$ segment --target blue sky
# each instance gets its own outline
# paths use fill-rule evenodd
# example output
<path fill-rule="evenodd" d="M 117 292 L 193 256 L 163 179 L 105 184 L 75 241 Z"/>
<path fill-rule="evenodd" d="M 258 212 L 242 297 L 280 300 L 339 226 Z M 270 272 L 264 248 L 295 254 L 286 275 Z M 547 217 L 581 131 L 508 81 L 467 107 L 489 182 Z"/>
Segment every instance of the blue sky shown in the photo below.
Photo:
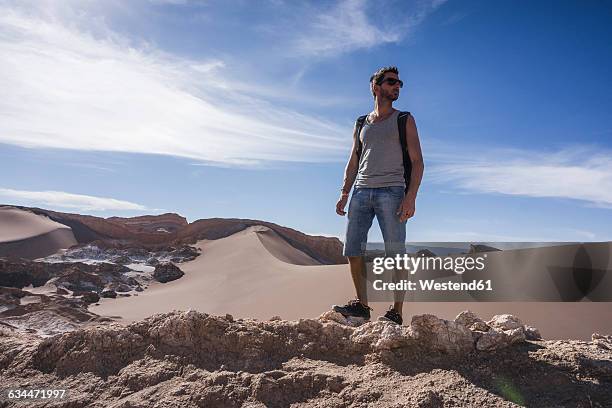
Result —
<path fill-rule="evenodd" d="M 416 119 L 426 165 L 415 218 L 408 222 L 408 241 L 596 241 L 612 239 L 612 67 L 612 2 L 548 1 L 341 1 L 335 2 L 134 0 L 130 1 L 0 1 L 0 203 L 26 205 L 107 217 L 176 212 L 191 220 L 218 217 L 263 219 L 310 233 L 343 237 L 346 220 L 333 211 L 349 153 L 353 120 L 373 107 L 367 79 L 380 66 L 397 65 L 405 85 L 395 107 L 412 112 Z M 380 231 L 375 223 L 369 239 L 380 240 Z"/>

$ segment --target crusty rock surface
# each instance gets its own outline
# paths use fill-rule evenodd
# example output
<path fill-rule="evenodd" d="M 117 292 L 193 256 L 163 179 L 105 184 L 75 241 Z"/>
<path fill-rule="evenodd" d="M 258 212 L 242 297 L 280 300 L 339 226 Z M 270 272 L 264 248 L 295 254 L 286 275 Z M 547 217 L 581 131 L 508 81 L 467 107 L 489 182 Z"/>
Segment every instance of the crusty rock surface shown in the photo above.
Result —
<path fill-rule="evenodd" d="M 390 322 L 369 322 L 356 327 L 336 322 L 334 315 L 326 314 L 317 319 L 255 321 L 224 316 L 214 316 L 194 311 L 176 311 L 153 316 L 126 326 L 113 323 L 90 326 L 45 339 L 7 327 L 0 328 L 0 388 L 63 388 L 68 390 L 66 400 L 53 402 L 31 401 L 27 406 L 88 407 L 370 407 L 508 407 L 526 406 L 549 407 L 607 407 L 612 405 L 612 352 L 592 341 L 521 341 L 488 351 L 479 351 L 471 330 L 461 323 L 439 319 L 432 315 L 414 316 L 410 326 L 397 326 Z M 501 333 L 519 329 L 503 325 L 492 329 Z M 609 336 L 597 335 L 593 339 L 609 345 Z M 497 317 L 491 321 L 516 321 L 509 318 Z M 5 406 L 21 406 L 9 401 Z"/>
<path fill-rule="evenodd" d="M 19 289 L 0 287 L 0 325 L 23 332 L 34 333 L 41 337 L 50 336 L 74 330 L 91 322 L 107 321 L 109 319 L 88 311 L 88 300 L 92 300 L 91 296 L 98 296 L 94 293 L 86 295 L 81 294 L 77 297 L 67 297 L 56 294 L 45 295 Z"/>

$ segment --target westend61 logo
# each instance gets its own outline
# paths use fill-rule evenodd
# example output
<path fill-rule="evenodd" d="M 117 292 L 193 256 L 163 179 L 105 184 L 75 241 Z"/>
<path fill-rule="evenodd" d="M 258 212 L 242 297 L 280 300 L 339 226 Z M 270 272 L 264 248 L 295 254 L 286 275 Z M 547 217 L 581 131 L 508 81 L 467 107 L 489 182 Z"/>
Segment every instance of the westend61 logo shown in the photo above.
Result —
<path fill-rule="evenodd" d="M 452 271 L 457 274 L 462 274 L 466 271 L 474 271 L 472 270 L 482 271 L 485 267 L 484 261 L 488 254 L 477 257 L 453 257 L 449 256 L 445 257 L 426 257 L 422 255 L 418 257 L 410 256 L 406 254 L 402 255 L 398 254 L 394 257 L 377 257 L 373 259 L 373 273 L 379 275 L 386 271 L 394 269 L 406 271 L 413 275 L 416 271 L 439 270 Z"/>

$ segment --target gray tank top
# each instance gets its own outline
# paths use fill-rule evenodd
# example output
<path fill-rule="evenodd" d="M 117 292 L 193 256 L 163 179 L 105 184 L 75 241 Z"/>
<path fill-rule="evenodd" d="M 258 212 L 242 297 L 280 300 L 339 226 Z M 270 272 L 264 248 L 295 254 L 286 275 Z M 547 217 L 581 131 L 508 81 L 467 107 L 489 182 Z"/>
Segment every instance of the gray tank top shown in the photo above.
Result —
<path fill-rule="evenodd" d="M 400 112 L 397 110 L 385 120 L 372 124 L 366 120 L 359 136 L 362 143 L 362 150 L 360 158 L 358 172 L 355 183 L 355 188 L 374 188 L 396 186 L 405 186 L 403 160 L 401 144 L 399 140 L 398 121 L 398 116 Z"/>

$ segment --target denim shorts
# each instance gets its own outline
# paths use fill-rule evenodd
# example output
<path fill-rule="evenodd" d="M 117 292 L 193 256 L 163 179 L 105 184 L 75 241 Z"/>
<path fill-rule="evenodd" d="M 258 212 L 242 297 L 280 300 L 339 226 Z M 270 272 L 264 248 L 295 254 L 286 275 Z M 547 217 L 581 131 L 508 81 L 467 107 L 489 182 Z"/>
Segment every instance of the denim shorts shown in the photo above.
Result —
<path fill-rule="evenodd" d="M 343 254 L 345 256 L 365 256 L 368 232 L 371 227 L 374 216 L 376 217 L 382 233 L 385 245 L 386 256 L 405 253 L 406 221 L 400 222 L 397 212 L 404 196 L 404 186 L 392 186 L 391 187 L 369 188 L 356 188 L 353 192 L 349 203 L 348 218 Z"/>

